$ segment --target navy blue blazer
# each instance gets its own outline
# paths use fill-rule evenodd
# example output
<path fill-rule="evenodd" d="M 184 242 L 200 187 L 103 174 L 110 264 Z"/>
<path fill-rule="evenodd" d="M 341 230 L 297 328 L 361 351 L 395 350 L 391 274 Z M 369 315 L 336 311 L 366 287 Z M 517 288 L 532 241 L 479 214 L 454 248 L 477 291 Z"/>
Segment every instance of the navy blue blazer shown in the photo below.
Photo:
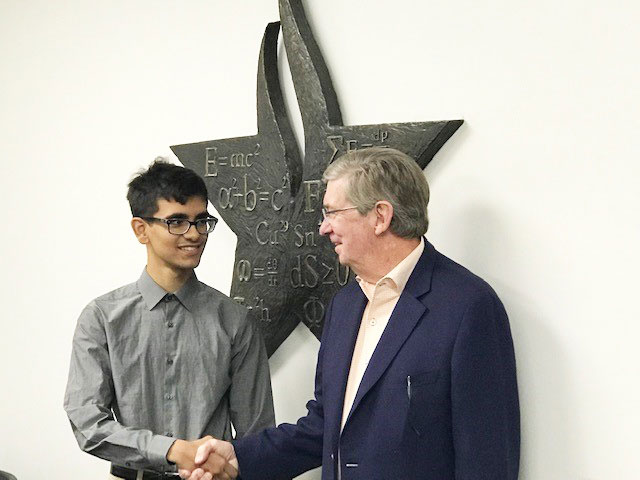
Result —
<path fill-rule="evenodd" d="M 438 252 L 425 239 L 425 249 L 402 294 L 366 370 L 344 428 L 340 428 L 346 386 L 353 350 L 367 299 L 356 282 L 351 282 L 335 295 L 327 310 L 315 377 L 315 398 L 307 403 L 308 413 L 295 424 L 285 424 L 233 441 L 243 480 L 289 478 L 322 464 L 322 480 L 339 479 L 475 480 L 486 479 L 512 480 L 518 477 L 520 440 L 519 407 L 513 345 L 507 315 L 499 298 L 486 282 Z"/>

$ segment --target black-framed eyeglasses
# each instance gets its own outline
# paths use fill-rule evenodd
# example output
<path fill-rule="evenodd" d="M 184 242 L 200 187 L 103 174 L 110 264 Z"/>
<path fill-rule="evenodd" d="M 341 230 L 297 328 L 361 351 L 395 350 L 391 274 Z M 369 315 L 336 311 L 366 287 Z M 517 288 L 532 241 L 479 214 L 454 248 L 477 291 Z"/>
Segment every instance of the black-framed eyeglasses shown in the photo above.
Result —
<path fill-rule="evenodd" d="M 149 221 L 155 221 L 164 223 L 167 227 L 169 233 L 176 235 L 182 235 L 188 232 L 192 225 L 196 228 L 197 232 L 203 235 L 207 234 L 213 231 L 218 221 L 217 217 L 210 216 L 203 218 L 197 219 L 194 221 L 178 218 L 171 218 L 167 219 L 154 217 L 139 217 L 144 220 Z"/>
<path fill-rule="evenodd" d="M 329 219 L 333 218 L 334 214 L 344 211 L 355 209 L 359 208 L 355 206 L 350 206 L 352 207 L 339 208 L 341 209 L 328 210 L 324 208 L 321 209 L 323 219 Z"/>

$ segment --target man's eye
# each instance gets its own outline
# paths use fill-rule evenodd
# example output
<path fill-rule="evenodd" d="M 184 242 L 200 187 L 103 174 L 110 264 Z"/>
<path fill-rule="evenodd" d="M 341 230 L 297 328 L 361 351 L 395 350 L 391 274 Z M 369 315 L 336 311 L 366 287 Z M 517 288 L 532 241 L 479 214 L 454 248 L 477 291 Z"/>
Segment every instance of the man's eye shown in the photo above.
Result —
<path fill-rule="evenodd" d="M 186 221 L 182 219 L 168 219 L 167 223 L 171 226 L 175 226 L 177 227 L 184 226 L 186 223 Z"/>

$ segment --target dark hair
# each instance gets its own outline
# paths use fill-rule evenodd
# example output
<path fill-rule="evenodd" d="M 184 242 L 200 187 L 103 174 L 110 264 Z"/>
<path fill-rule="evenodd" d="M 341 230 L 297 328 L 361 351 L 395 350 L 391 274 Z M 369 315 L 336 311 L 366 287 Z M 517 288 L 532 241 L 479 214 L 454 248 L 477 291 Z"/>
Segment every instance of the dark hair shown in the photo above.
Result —
<path fill-rule="evenodd" d="M 208 196 L 206 186 L 203 179 L 190 169 L 170 163 L 159 157 L 145 170 L 139 171 L 129 183 L 127 195 L 133 217 L 139 217 L 152 216 L 158 209 L 157 201 L 162 198 L 168 201 L 176 201 L 184 205 L 192 196 L 201 197 L 206 203 Z"/>

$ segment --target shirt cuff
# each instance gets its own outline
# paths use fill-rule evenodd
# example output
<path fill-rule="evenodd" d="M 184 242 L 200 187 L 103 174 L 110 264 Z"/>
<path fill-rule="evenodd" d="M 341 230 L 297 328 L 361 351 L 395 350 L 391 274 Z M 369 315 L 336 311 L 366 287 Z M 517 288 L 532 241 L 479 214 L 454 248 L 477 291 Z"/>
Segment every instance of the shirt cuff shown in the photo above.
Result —
<path fill-rule="evenodd" d="M 154 435 L 151 440 L 148 450 L 148 456 L 149 462 L 153 465 L 155 470 L 162 472 L 175 473 L 177 472 L 177 465 L 168 462 L 167 456 L 168 451 L 176 440 L 176 438 L 159 435 Z"/>

